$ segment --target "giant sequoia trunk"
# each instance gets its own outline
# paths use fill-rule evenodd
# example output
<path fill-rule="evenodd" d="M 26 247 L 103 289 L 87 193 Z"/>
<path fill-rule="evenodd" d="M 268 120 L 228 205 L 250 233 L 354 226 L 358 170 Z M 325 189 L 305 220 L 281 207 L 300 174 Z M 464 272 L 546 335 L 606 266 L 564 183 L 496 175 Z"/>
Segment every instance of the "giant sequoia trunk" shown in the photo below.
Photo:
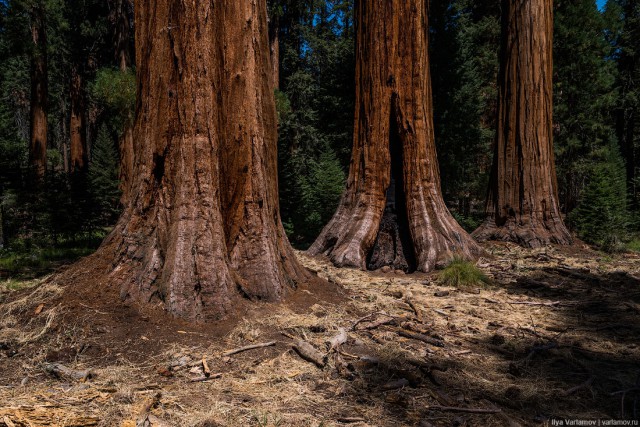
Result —
<path fill-rule="evenodd" d="M 161 299 L 169 312 L 181 317 L 198 320 L 219 318 L 233 310 L 236 299 L 241 297 L 272 301 L 280 300 L 301 281 L 310 279 L 309 273 L 299 265 L 285 236 L 278 210 L 276 171 L 276 112 L 271 83 L 265 0 L 210 2 L 187 2 L 180 0 L 158 0 L 154 2 L 135 1 L 138 102 L 134 131 L 135 157 L 131 199 L 115 229 L 103 245 L 101 255 L 114 257 L 113 283 L 121 285 L 121 298 L 144 302 Z"/>
<path fill-rule="evenodd" d="M 571 237 L 561 218 L 558 199 L 553 147 L 552 112 L 552 71 L 553 1 L 549 0 L 532 1 L 526 0 L 503 0 L 501 63 L 499 82 L 499 98 L 496 148 L 487 205 L 487 220 L 474 234 L 477 239 L 511 241 L 529 247 L 536 247 L 551 243 L 571 244 Z"/>
<path fill-rule="evenodd" d="M 456 256 L 473 259 L 482 251 L 452 217 L 442 200 L 434 140 L 431 83 L 429 70 L 427 0 L 363 0 L 356 3 L 356 17 L 358 30 L 356 52 L 357 64 L 356 75 L 357 83 L 354 143 L 347 188 L 335 215 L 309 250 L 313 254 L 327 254 L 336 265 L 372 269 L 389 265 L 409 271 L 415 270 L 428 271 Z"/>
<path fill-rule="evenodd" d="M 47 107 L 48 95 L 47 44 L 45 14 L 44 5 L 40 2 L 36 2 L 31 11 L 31 33 L 32 39 L 31 68 L 30 131 L 29 158 L 29 164 L 37 179 L 43 179 L 46 170 L 47 128 Z"/>
<path fill-rule="evenodd" d="M 85 171 L 88 165 L 88 154 L 86 138 L 85 111 L 86 106 L 85 101 L 83 79 L 82 74 L 78 66 L 73 66 L 71 70 L 70 95 L 70 158 L 71 162 L 70 169 L 73 172 L 78 172 Z"/>

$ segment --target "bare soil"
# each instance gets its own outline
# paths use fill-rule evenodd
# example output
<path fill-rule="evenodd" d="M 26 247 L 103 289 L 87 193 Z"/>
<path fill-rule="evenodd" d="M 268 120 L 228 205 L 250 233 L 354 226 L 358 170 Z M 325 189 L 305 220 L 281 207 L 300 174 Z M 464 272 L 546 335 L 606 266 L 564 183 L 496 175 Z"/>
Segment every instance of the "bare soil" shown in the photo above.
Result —
<path fill-rule="evenodd" d="M 92 283 L 86 276 L 102 266 L 96 256 L 83 259 L 73 275 L 63 272 L 30 284 L 26 290 L 10 291 L 0 285 L 0 426 L 396 426 L 524 426 L 549 425 L 551 418 L 608 419 L 637 419 L 640 380 L 640 254 L 625 254 L 612 257 L 581 247 L 526 250 L 510 244 L 485 245 L 488 255 L 477 264 L 491 279 L 491 286 L 460 289 L 439 285 L 438 275 L 371 272 L 335 268 L 327 261 L 297 253 L 301 262 L 329 284 L 300 289 L 286 304 L 241 303 L 240 317 L 209 325 L 193 325 L 170 318 L 160 307 L 142 307 L 121 303 L 118 290 L 106 283 Z M 327 359 L 323 369 L 303 359 L 292 347 L 299 339 L 308 342 Z M 348 340 L 332 351 L 327 343 L 344 328 Z M 272 345 L 225 356 L 224 351 L 276 341 Z M 60 364 L 73 374 L 52 373 Z M 210 376 L 205 376 L 204 357 Z"/>

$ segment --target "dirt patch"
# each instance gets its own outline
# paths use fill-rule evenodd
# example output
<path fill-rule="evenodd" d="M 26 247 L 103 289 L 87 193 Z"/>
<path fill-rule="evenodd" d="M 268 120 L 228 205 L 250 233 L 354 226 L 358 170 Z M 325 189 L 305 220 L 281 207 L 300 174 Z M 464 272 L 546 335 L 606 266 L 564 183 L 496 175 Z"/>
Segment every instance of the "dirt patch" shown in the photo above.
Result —
<path fill-rule="evenodd" d="M 194 325 L 168 318 L 160 307 L 139 307 L 120 303 L 119 291 L 102 282 L 79 287 L 83 269 L 74 269 L 80 276 L 57 276 L 31 288 L 2 296 L 0 307 L 0 425 L 60 425 L 133 425 L 142 418 L 148 425 L 203 426 L 321 426 L 356 425 L 360 426 L 543 425 L 553 418 L 632 418 L 638 396 L 640 359 L 640 256 L 626 255 L 612 258 L 585 248 L 524 250 L 512 245 L 487 245 L 490 256 L 477 263 L 493 281 L 488 288 L 463 290 L 438 285 L 437 274 L 410 275 L 337 269 L 324 260 L 297 254 L 302 262 L 329 285 L 303 287 L 285 304 L 243 304 L 239 317 L 210 325 Z M 323 369 L 302 359 L 291 346 L 302 339 L 327 357 Z M 59 362 L 74 370 L 90 370 L 96 374 L 83 382 L 50 374 L 46 364 Z M 336 353 L 327 343 L 343 329 L 349 337 Z M 272 342 L 276 343 L 225 357 L 224 351 Z M 91 272 L 98 261 L 88 257 L 81 263 Z M 203 381 L 204 357 L 211 375 Z"/>

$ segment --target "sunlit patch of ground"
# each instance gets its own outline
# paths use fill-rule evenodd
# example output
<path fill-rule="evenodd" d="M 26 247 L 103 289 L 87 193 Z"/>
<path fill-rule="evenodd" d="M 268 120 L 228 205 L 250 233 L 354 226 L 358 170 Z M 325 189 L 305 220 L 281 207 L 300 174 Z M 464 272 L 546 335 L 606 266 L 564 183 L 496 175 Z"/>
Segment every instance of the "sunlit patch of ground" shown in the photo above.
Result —
<path fill-rule="evenodd" d="M 74 322 L 59 293 L 64 283 L 30 283 L 28 290 L 16 291 L 5 285 L 0 300 L 0 426 L 56 425 L 75 426 L 329 426 L 350 425 L 361 426 L 541 425 L 553 418 L 632 418 L 640 384 L 640 256 L 632 254 L 610 257 L 585 249 L 548 248 L 531 251 L 503 244 L 487 246 L 488 256 L 476 263 L 490 280 L 490 285 L 460 289 L 440 285 L 438 274 L 416 275 L 336 269 L 326 261 L 297 254 L 305 266 L 346 290 L 343 304 L 320 301 L 304 310 L 288 305 L 262 306 L 256 314 L 249 313 L 222 337 L 210 336 L 196 328 L 165 326 L 141 318 L 131 325 L 131 334 L 123 335 L 104 321 L 122 315 L 109 313 L 87 301 L 87 311 Z M 327 358 L 323 369 L 302 359 L 291 346 L 303 339 Z M 327 342 L 344 328 L 348 341 L 330 353 Z M 75 372 L 91 372 L 79 379 L 52 371 L 56 362 Z M 271 345 L 226 356 L 224 351 L 276 341 Z"/>

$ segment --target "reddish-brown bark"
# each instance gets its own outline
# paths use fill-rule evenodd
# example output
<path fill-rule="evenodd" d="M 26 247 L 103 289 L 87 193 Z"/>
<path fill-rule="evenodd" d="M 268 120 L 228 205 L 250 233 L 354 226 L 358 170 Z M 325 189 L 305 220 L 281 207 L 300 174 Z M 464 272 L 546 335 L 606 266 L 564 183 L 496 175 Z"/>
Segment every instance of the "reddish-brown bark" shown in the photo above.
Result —
<path fill-rule="evenodd" d="M 70 123 L 69 127 L 70 137 L 70 162 L 71 160 L 70 171 L 75 172 L 84 171 L 88 165 L 88 155 L 86 138 L 85 111 L 86 106 L 85 102 L 83 82 L 83 77 L 77 66 L 73 66 L 71 70 L 70 95 Z"/>
<path fill-rule="evenodd" d="M 144 302 L 161 299 L 169 313 L 189 319 L 204 320 L 223 317 L 234 309 L 234 301 L 240 297 L 272 301 L 280 300 L 299 283 L 310 279 L 309 273 L 298 263 L 284 233 L 278 210 L 276 171 L 276 112 L 272 87 L 265 0 L 249 0 L 241 2 L 188 2 L 181 0 L 160 0 L 152 2 L 135 2 L 137 83 L 139 89 L 134 133 L 135 157 L 131 199 L 117 225 L 102 247 L 100 256 L 113 258 L 112 282 L 120 286 L 122 298 Z"/>
<path fill-rule="evenodd" d="M 434 138 L 431 83 L 429 70 L 427 0 L 365 0 L 356 2 L 357 37 L 356 56 L 356 76 L 357 80 L 354 144 L 347 187 L 336 213 L 309 251 L 313 254 L 327 254 L 336 265 L 360 268 L 377 268 L 384 264 L 406 269 L 428 271 L 447 262 L 455 256 L 474 259 L 482 250 L 451 216 L 442 199 Z"/>
<path fill-rule="evenodd" d="M 553 7 L 552 0 L 531 1 L 523 0 L 503 0 L 502 44 L 497 131 L 497 140 L 487 206 L 487 220 L 473 235 L 479 240 L 494 240 L 511 241 L 529 247 L 536 247 L 551 243 L 571 244 L 571 237 L 562 220 L 559 208 L 553 146 L 552 111 L 552 87 Z"/>
<path fill-rule="evenodd" d="M 45 14 L 44 5 L 40 2 L 36 2 L 31 11 L 31 34 L 32 38 L 31 71 L 30 133 L 29 156 L 29 164 L 37 179 L 42 179 L 45 175 L 47 159 L 47 113 L 48 93 L 47 44 Z"/>

